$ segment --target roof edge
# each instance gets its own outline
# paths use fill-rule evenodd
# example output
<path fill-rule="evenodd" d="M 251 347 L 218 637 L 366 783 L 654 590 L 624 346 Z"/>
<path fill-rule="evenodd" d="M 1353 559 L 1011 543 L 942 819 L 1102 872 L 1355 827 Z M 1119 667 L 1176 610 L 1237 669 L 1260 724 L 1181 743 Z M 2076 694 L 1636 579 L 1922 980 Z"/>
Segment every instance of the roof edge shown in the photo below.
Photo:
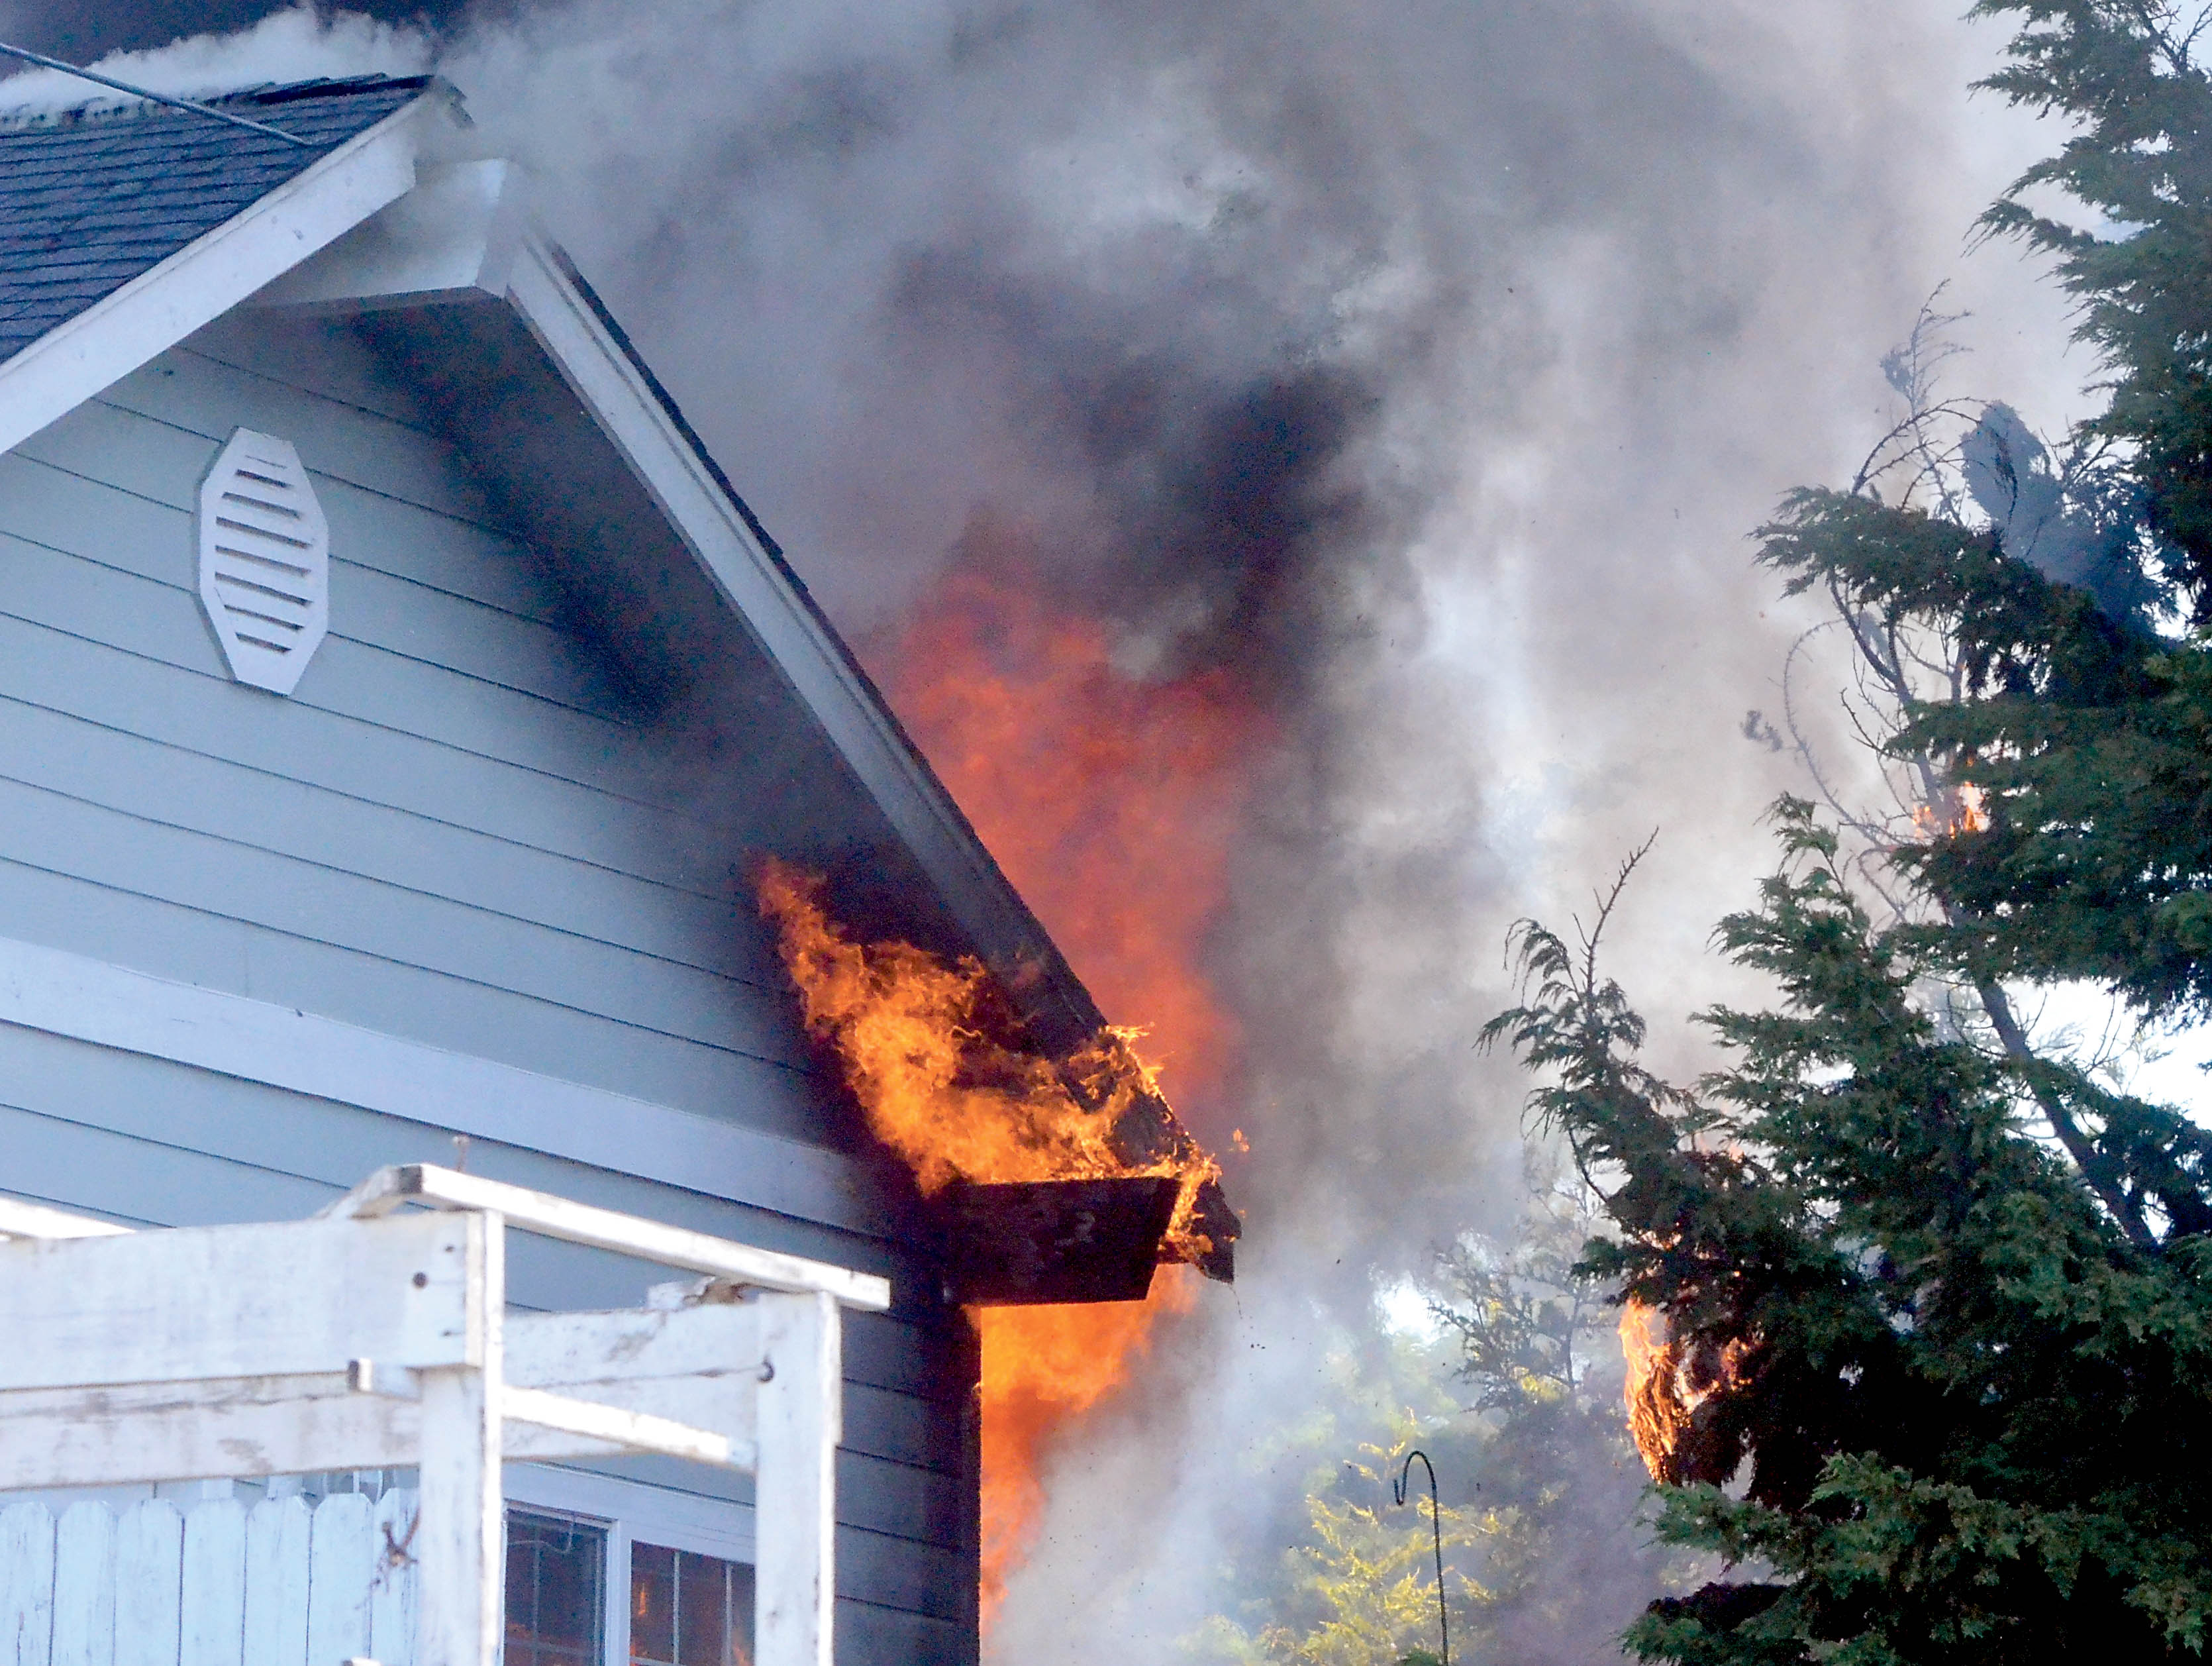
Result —
<path fill-rule="evenodd" d="M 237 305 L 412 188 L 428 121 L 452 106 L 451 88 L 434 78 L 407 104 L 338 146 L 233 216 L 32 342 L 0 364 L 0 453 L 13 447 Z"/>
<path fill-rule="evenodd" d="M 950 909 L 1048 1045 L 1067 1052 L 1091 1038 L 1104 1021 L 1098 1007 L 800 578 L 595 291 L 559 246 L 535 234 L 526 238 L 508 277 L 507 296 L 708 573 L 717 588 L 752 628 L 938 889 Z"/>

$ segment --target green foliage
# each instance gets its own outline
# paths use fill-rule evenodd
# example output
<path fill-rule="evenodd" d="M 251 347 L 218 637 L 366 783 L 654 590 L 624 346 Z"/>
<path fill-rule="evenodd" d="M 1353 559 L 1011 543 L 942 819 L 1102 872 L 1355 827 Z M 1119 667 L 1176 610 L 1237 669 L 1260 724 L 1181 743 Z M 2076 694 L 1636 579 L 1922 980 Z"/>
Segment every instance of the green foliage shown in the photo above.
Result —
<path fill-rule="evenodd" d="M 1504 1243 L 1470 1236 L 1440 1256 L 1428 1289 L 1434 1333 L 1394 1332 L 1380 1354 L 1347 1343 L 1315 1420 L 1253 1455 L 1255 1467 L 1272 1472 L 1310 1463 L 1300 1512 L 1277 1529 L 1287 1548 L 1270 1567 L 1237 1570 L 1237 1594 L 1186 1645 L 1188 1657 L 1211 1666 L 1401 1666 L 1434 1655 L 1437 1622 L 1428 1498 L 1417 1465 L 1413 1503 L 1395 1506 L 1388 1482 L 1407 1449 L 1418 1444 L 1434 1456 L 1441 1485 L 1453 1661 L 1574 1666 L 1611 1652 L 1613 1639 L 1668 1570 L 1635 1515 L 1644 1476 L 1621 1424 L 1620 1371 L 1611 1341 L 1613 1316 L 1571 1264 L 1596 1220 L 1587 1190 L 1532 1151 L 1527 1217 Z"/>
<path fill-rule="evenodd" d="M 2212 1247 L 2195 1237 L 2137 1248 L 2023 1113 L 2033 1103 L 2023 1062 L 1989 1054 L 1940 1022 L 1922 1000 L 1926 934 L 1869 917 L 1808 804 L 1785 800 L 1777 815 L 1786 860 L 1753 909 L 1724 921 L 1719 939 L 1733 958 L 1777 980 L 1779 1009 L 1704 1016 L 1730 1062 L 1686 1091 L 1657 1080 L 1636 1061 L 1643 1030 L 1621 989 L 1597 972 L 1596 928 L 1577 946 L 1531 923 L 1516 937 L 1526 997 L 1486 1031 L 1552 1078 L 1533 1100 L 1599 1187 L 1617 1234 L 1590 1243 L 1584 1268 L 1664 1314 L 1680 1353 L 1688 1421 L 1662 1462 L 1661 1539 L 1766 1572 L 1654 1605 L 1627 1639 L 1644 1658 L 1692 1662 L 2020 1662 L 2083 1655 L 2144 1661 L 2202 1651 L 2212 1598 Z"/>
<path fill-rule="evenodd" d="M 1401 1511 L 1389 1507 L 1382 1474 L 1396 1453 L 1371 1444 L 1361 1450 L 1366 1462 L 1346 1464 L 1348 1487 L 1309 1496 L 1308 1540 L 1291 1552 L 1288 1608 L 1293 1615 L 1267 1624 L 1259 1635 L 1261 1658 L 1281 1666 L 1376 1666 L 1425 1654 L 1437 1636 L 1437 1614 L 1432 1539 L 1425 1506 Z M 1472 1510 L 1446 1505 L 1438 1517 L 1446 1556 L 1446 1600 L 1464 1615 L 1490 1599 L 1490 1593 L 1459 1572 L 1456 1564 L 1476 1557 L 1499 1525 L 1494 1518 Z M 1353 1502 L 1346 1492 L 1367 1493 L 1374 1502 Z"/>
<path fill-rule="evenodd" d="M 1972 15 L 2019 18 L 2007 66 L 1982 84 L 2015 104 L 2069 119 L 2078 130 L 2055 155 L 2030 167 L 1984 219 L 1991 232 L 2016 235 L 2056 258 L 2061 281 L 2081 304 L 2078 333 L 2099 349 L 2111 373 L 2111 404 L 2094 427 L 2136 453 L 2147 529 L 2162 543 L 2199 622 L 2212 605 L 2212 289 L 2205 283 L 2212 231 L 2212 88 L 2195 53 L 2204 26 L 2203 8 L 2152 0 L 1978 0 Z M 2052 187 L 2103 217 L 2102 229 L 2081 228 L 2031 208 L 2027 198 Z"/>
<path fill-rule="evenodd" d="M 2090 979 L 2109 985 L 2148 1018 L 2212 1015 L 2212 641 L 2203 635 L 2156 634 L 2081 578 L 2060 583 L 2031 545 L 2043 520 L 1992 511 L 1988 525 L 1968 526 L 1948 498 L 1922 509 L 1866 491 L 1794 493 L 1763 533 L 1765 557 L 1797 589 L 1824 588 L 1866 636 L 1926 631 L 1948 642 L 1958 677 L 1942 698 L 1915 703 L 1894 745 L 1984 793 L 1990 824 L 1966 837 L 1933 839 L 1908 854 L 1907 867 L 1948 913 L 1946 970 L 1971 978 Z M 2106 372 L 2107 408 L 2075 435 L 2061 478 L 2011 485 L 2044 489 L 2139 579 L 2141 593 L 2199 627 L 2212 623 L 2212 84 L 2197 55 L 2206 26 L 2205 8 L 2131 0 L 1980 0 L 1976 15 L 2017 20 L 2006 66 L 1983 84 L 2013 103 L 2067 119 L 2075 130 L 2057 153 L 2025 173 L 1983 222 L 2051 256 Z M 2149 1137 L 2167 1150 L 2166 1186 L 2197 1231 L 2212 1225 L 2197 1178 L 2205 1153 L 2172 1126 Z M 2081 226 L 2033 207 L 2056 192 L 2089 213 Z"/>

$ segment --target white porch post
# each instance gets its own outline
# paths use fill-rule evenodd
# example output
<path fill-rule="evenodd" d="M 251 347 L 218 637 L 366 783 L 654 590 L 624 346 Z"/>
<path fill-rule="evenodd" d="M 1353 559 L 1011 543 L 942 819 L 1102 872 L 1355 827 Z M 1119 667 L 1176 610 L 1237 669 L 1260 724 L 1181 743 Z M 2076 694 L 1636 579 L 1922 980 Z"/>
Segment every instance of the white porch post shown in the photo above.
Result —
<path fill-rule="evenodd" d="M 494 1213 L 468 1215 L 471 1230 L 467 1250 L 467 1364 L 420 1372 L 422 1418 L 419 1513 L 414 1552 L 419 1568 L 416 1666 L 483 1666 L 499 1658 L 502 1612 L 504 1510 L 501 1487 L 504 1275 L 504 1225 Z"/>
<path fill-rule="evenodd" d="M 823 1292 L 764 1292 L 758 1296 L 765 1359 L 773 1371 L 758 1389 L 758 1462 L 756 1474 L 756 1646 L 758 1666 L 831 1666 L 835 1594 L 835 1452 L 842 1436 L 841 1329 L 836 1298 Z"/>

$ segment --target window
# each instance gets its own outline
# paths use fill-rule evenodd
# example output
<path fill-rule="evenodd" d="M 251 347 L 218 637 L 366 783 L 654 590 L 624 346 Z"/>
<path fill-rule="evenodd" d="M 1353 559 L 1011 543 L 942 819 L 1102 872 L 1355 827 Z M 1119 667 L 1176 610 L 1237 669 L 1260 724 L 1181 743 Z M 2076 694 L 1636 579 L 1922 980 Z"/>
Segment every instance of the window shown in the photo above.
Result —
<path fill-rule="evenodd" d="M 725 1507 L 707 1507 L 597 1476 L 559 1476 L 516 1465 L 514 1477 L 531 1489 L 507 1509 L 503 1666 L 750 1666 L 753 1657 L 754 1575 L 744 1539 L 732 1541 Z"/>
<path fill-rule="evenodd" d="M 631 1666 L 750 1666 L 754 1598 L 751 1567 L 699 1553 L 633 1541 L 630 1551 L 629 1657 Z"/>
<path fill-rule="evenodd" d="M 608 1535 L 603 1528 L 520 1510 L 508 1511 L 505 1584 L 505 1666 L 603 1666 L 605 1657 L 605 1587 Z"/>

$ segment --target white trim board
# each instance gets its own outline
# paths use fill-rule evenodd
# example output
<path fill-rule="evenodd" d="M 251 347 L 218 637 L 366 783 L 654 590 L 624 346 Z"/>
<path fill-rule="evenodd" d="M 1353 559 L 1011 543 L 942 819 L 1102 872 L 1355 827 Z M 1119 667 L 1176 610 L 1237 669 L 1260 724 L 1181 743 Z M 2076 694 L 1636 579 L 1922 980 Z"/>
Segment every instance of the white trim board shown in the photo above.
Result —
<path fill-rule="evenodd" d="M 447 111 L 447 98 L 434 88 L 427 91 L 186 246 L 31 343 L 0 368 L 0 453 L 11 448 L 216 318 L 413 188 L 425 123 Z"/>
<path fill-rule="evenodd" d="M 1085 1032 L 1099 1020 L 1054 946 L 957 809 L 791 573 L 763 544 L 711 465 L 662 401 L 549 244 L 533 232 L 520 237 L 507 263 L 505 295 L 736 612 L 746 621 L 934 885 L 947 907 L 1010 989 L 1034 994 L 1042 985 L 1058 994 Z"/>
<path fill-rule="evenodd" d="M 884 1237 L 887 1207 L 861 1166 L 838 1154 L 675 1108 L 419 1043 L 282 1006 L 153 976 L 80 954 L 0 938 L 0 1022 L 318 1097 L 873 1237 Z"/>

